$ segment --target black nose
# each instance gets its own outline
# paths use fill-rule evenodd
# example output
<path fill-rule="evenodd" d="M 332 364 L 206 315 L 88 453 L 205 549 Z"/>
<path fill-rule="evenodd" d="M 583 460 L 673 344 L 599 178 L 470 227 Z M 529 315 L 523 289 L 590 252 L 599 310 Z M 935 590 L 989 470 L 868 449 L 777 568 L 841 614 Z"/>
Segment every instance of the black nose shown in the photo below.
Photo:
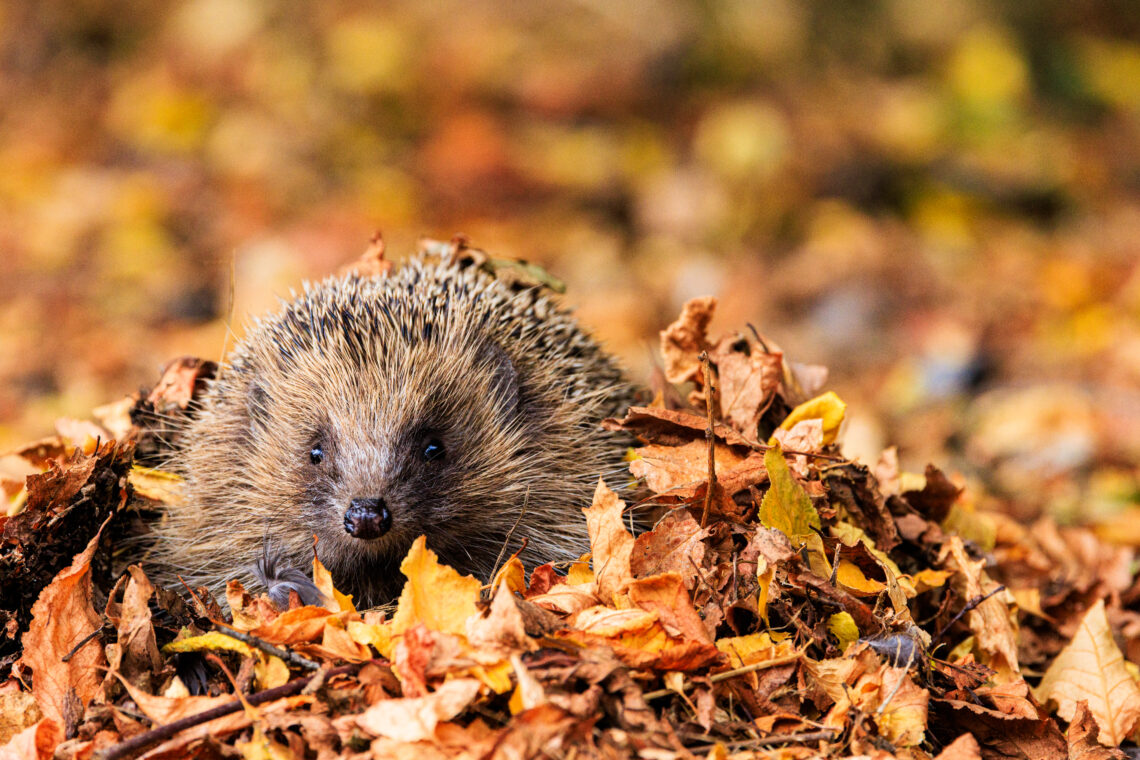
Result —
<path fill-rule="evenodd" d="M 352 500 L 344 515 L 344 526 L 347 533 L 352 536 L 365 540 L 379 538 L 389 531 L 392 520 L 391 515 L 383 500 L 379 498 L 358 498 Z"/>

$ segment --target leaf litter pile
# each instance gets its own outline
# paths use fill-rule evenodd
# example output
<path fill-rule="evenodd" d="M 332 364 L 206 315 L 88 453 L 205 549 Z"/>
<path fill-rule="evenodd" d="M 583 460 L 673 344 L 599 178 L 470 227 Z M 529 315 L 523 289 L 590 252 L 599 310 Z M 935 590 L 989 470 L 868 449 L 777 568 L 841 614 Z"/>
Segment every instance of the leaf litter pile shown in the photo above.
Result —
<path fill-rule="evenodd" d="M 526 567 L 509 553 L 490 583 L 442 566 L 421 537 L 400 566 L 407 580 L 397 603 L 383 610 L 357 611 L 314 555 L 313 576 L 326 604 L 283 609 L 231 582 L 222 601 L 201 590 L 156 588 L 147 578 L 139 553 L 121 540 L 178 494 L 178 478 L 154 467 L 214 365 L 193 359 L 173 362 L 152 392 L 95 410 L 98 423 L 61 419 L 56 435 L 15 452 L 34 474 L 1 482 L 6 509 L 0 519 L 0 758 L 246 757 L 535 758 L 539 757 L 1114 758 L 1140 736 L 1140 593 L 1132 551 L 1044 520 L 1027 528 L 998 513 L 983 512 L 953 477 L 930 465 L 923 474 L 901 472 L 892 449 L 871 466 L 845 459 L 837 442 L 846 407 L 825 385 L 826 369 L 794 363 L 752 329 L 713 339 L 706 333 L 716 305 L 712 298 L 692 300 L 662 335 L 664 375 L 654 402 L 603 424 L 636 437 L 625 483 L 600 483 L 586 511 L 591 553 L 561 566 Z"/>

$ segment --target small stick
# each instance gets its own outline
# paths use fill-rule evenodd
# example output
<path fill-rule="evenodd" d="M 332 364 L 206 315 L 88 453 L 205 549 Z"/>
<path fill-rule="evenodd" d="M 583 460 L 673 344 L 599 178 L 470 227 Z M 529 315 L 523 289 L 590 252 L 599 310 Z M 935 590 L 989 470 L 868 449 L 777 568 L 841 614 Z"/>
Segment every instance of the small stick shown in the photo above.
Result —
<path fill-rule="evenodd" d="M 268 654 L 276 656 L 283 660 L 303 669 L 313 671 L 320 670 L 321 664 L 297 654 L 278 647 L 251 634 L 237 630 L 231 626 L 221 623 L 226 630 L 221 632 L 227 636 L 240 640 Z M 220 624 L 216 621 L 210 621 L 216 625 Z"/>
<path fill-rule="evenodd" d="M 65 663 L 69 662 L 71 658 L 77 654 L 80 649 L 102 632 L 102 626 L 95 629 L 81 640 L 66 654 L 60 660 Z"/>
<path fill-rule="evenodd" d="M 517 518 L 505 537 L 499 553 L 494 564 L 489 580 L 493 581 L 509 545 L 510 540 L 526 513 L 530 489 L 528 486 L 524 499 L 523 505 Z"/>
<path fill-rule="evenodd" d="M 953 625 L 967 613 L 974 609 L 994 595 L 1006 589 L 1005 585 L 1000 585 L 988 593 L 976 596 L 967 603 L 933 638 L 931 642 L 932 647 L 936 644 L 949 629 Z"/>
<path fill-rule="evenodd" d="M 703 366 L 703 373 L 705 390 L 707 419 L 708 423 L 705 433 L 707 444 L 708 472 L 708 483 L 700 526 L 703 528 L 707 526 L 714 494 L 718 486 L 715 469 L 715 428 L 713 408 L 714 392 L 712 383 L 711 366 L 707 351 L 702 351 L 698 357 Z"/>
<path fill-rule="evenodd" d="M 239 698 L 231 702 L 217 707 L 155 728 L 137 735 L 125 741 L 95 753 L 94 757 L 100 760 L 121 760 L 155 744 L 171 738 L 181 731 L 238 711 L 243 709 L 243 701 Z M 300 693 L 309 682 L 317 676 L 303 676 L 281 686 L 259 692 L 245 698 L 245 702 L 251 705 L 257 705 Z M 326 672 L 327 677 L 352 673 L 362 667 L 363 663 L 338 667 Z"/>

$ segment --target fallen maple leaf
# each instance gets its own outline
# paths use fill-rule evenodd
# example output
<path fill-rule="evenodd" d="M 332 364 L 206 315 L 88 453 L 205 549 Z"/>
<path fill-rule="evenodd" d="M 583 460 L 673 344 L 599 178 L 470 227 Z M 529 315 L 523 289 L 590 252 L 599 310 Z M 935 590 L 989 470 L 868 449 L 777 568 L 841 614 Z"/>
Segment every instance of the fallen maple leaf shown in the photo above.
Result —
<path fill-rule="evenodd" d="M 430 630 L 462 635 L 466 632 L 466 620 L 476 613 L 481 584 L 475 577 L 460 574 L 449 566 L 440 563 L 436 554 L 426 547 L 426 538 L 421 536 L 416 539 L 400 567 L 401 571 L 408 579 L 401 594 L 391 625 L 393 636 L 397 636 L 416 624 L 422 623 Z"/>
<path fill-rule="evenodd" d="M 1140 690 L 1115 642 L 1107 617 L 1103 600 L 1098 600 L 1085 614 L 1073 639 L 1053 661 L 1035 691 L 1042 703 L 1051 700 L 1057 704 L 1057 714 L 1070 723 L 1076 716 L 1079 702 L 1087 701 L 1088 707 L 1100 729 L 1100 742 L 1108 746 L 1116 746 L 1130 734 L 1140 715 Z"/>

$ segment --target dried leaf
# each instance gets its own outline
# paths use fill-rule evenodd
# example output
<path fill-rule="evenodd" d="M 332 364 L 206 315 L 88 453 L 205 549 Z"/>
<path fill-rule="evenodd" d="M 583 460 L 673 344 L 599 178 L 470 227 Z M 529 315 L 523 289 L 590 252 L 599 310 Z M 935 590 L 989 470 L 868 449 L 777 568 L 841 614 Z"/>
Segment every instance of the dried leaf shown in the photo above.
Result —
<path fill-rule="evenodd" d="M 83 551 L 42 592 L 32 608 L 33 619 L 22 639 L 24 651 L 21 663 L 33 671 L 33 694 L 47 718 L 62 727 L 73 726 L 88 703 L 97 695 L 102 678 L 99 668 L 105 665 L 104 651 L 98 638 L 91 639 L 78 648 L 66 663 L 60 659 L 102 626 L 102 620 L 91 604 L 92 583 L 90 563 L 100 541 L 106 521 Z"/>
<path fill-rule="evenodd" d="M 414 742 L 430 738 L 440 722 L 449 720 L 463 711 L 477 696 L 481 687 L 477 680 L 468 678 L 446 681 L 434 692 L 421 697 L 384 700 L 370 707 L 354 721 L 359 727 L 373 736 L 380 736 L 404 742 Z"/>
<path fill-rule="evenodd" d="M 625 527 L 622 517 L 624 504 L 600 477 L 591 507 L 582 510 L 586 517 L 593 558 L 593 564 L 599 596 L 603 601 L 609 601 L 633 579 L 630 567 L 630 560 L 635 540 Z"/>
<path fill-rule="evenodd" d="M 430 630 L 462 635 L 466 629 L 466 620 L 476 613 L 481 585 L 474 577 L 461 575 L 453 569 L 440 563 L 436 554 L 426 547 L 426 539 L 422 536 L 417 538 L 401 565 L 401 570 L 407 579 L 392 621 L 392 636 L 399 635 L 414 625 L 422 623 Z"/>
<path fill-rule="evenodd" d="M 1103 600 L 1098 600 L 1085 614 L 1073 639 L 1052 662 L 1035 691 L 1039 700 L 1056 702 L 1058 715 L 1070 723 L 1076 716 L 1079 702 L 1085 700 L 1100 729 L 1100 742 L 1108 746 L 1116 746 L 1130 734 L 1140 715 L 1140 687 L 1132 676 L 1110 628 Z"/>
<path fill-rule="evenodd" d="M 835 442 L 846 413 L 846 404 L 833 392 L 829 391 L 797 406 L 781 423 L 780 428 L 789 431 L 802 421 L 814 419 L 822 420 L 823 436 L 823 445 L 829 445 Z M 768 443 L 775 442 L 774 436 Z"/>
<path fill-rule="evenodd" d="M 698 358 L 700 352 L 706 350 L 709 346 L 706 335 L 708 327 L 714 313 L 717 301 L 714 297 L 707 296 L 692 299 L 684 304 L 680 317 L 660 333 L 662 353 L 666 378 L 673 383 L 683 383 L 696 377 L 700 371 L 701 364 Z"/>

